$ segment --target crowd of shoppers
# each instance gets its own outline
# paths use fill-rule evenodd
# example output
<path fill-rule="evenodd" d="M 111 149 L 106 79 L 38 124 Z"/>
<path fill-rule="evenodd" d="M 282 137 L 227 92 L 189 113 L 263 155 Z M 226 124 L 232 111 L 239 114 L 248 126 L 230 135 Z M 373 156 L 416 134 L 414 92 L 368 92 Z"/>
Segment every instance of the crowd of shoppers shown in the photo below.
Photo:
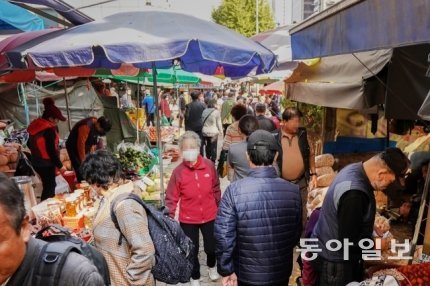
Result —
<path fill-rule="evenodd" d="M 321 252 L 314 261 L 304 264 L 303 273 L 306 286 L 326 285 L 339 286 L 363 279 L 363 263 L 357 241 L 363 238 L 371 238 L 376 208 L 373 190 L 384 190 L 403 179 L 409 166 L 409 161 L 399 148 L 389 148 L 364 162 L 351 164 L 340 171 L 326 193 L 325 198 L 309 219 L 306 210 L 307 194 L 317 186 L 314 150 L 306 129 L 302 127 L 302 114 L 296 107 L 285 108 L 280 118 L 279 97 L 269 97 L 260 101 L 231 89 L 222 93 L 218 91 L 205 92 L 191 91 L 189 104 L 185 92 L 177 97 L 179 126 L 184 122 L 185 130 L 178 142 L 182 160 L 173 171 L 167 186 L 165 200 L 169 216 L 179 221 L 180 227 L 193 243 L 191 286 L 200 286 L 201 270 L 199 260 L 200 236 L 201 232 L 210 281 L 220 280 L 222 286 L 249 285 L 288 285 L 293 266 L 293 252 L 301 237 L 313 238 Z M 121 200 L 126 194 L 138 192 L 131 181 L 124 179 L 118 159 L 107 150 L 94 150 L 99 136 L 104 136 L 113 126 L 105 117 L 89 117 L 78 122 L 71 131 L 66 143 L 67 150 L 79 180 L 86 180 L 101 199 L 93 223 L 94 245 L 106 260 L 112 285 L 156 285 L 151 270 L 156 264 L 154 244 L 149 233 L 147 213 L 135 200 Z M 29 237 L 28 218 L 22 210 L 22 195 L 10 180 L 0 175 L 0 237 L 4 237 L 10 249 L 0 248 L 0 264 L 6 270 L 0 273 L 0 285 L 31 285 L 32 274 L 27 271 L 31 256 L 41 252 L 45 243 Z M 66 120 L 52 99 L 47 99 L 42 117 L 33 121 L 28 128 L 33 167 L 42 175 L 44 189 L 42 200 L 53 196 L 55 188 L 55 169 L 64 169 L 59 159 L 59 137 L 57 123 Z M 76 254 L 67 259 L 64 265 L 71 274 L 62 274 L 62 278 L 70 280 L 68 285 L 103 285 L 100 275 L 91 263 L 82 255 Z M 171 106 L 172 94 L 160 92 L 159 113 L 171 124 L 174 118 Z M 348 261 L 344 261 L 342 251 L 327 250 L 327 242 L 334 239 L 341 241 L 346 239 L 353 243 Z M 155 102 L 148 90 L 141 103 L 146 112 L 148 126 L 154 123 Z M 217 166 L 225 162 L 230 170 L 230 183 L 222 196 Z M 218 154 L 218 141 L 224 135 L 221 154 Z M 118 222 L 113 222 L 112 210 Z"/>

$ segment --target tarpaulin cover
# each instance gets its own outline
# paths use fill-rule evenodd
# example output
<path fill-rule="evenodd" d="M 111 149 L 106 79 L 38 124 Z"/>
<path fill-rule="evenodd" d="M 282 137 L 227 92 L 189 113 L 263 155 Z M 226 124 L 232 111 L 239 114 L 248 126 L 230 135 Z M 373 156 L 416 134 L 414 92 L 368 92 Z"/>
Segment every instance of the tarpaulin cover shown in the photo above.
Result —
<path fill-rule="evenodd" d="M 430 53 L 430 44 L 423 44 L 421 45 L 411 46 L 394 49 L 393 56 L 389 68 L 387 85 L 388 87 L 386 102 L 386 118 L 413 120 L 419 119 L 418 111 L 423 103 L 430 89 L 430 78 L 425 75 L 429 67 L 428 56 Z M 430 114 L 430 110 L 426 111 Z"/>
<path fill-rule="evenodd" d="M 338 108 L 355 109 L 360 110 L 367 109 L 375 105 L 384 103 L 385 97 L 385 89 L 381 86 L 379 82 L 372 79 L 374 75 L 380 74 L 391 58 L 392 50 L 380 50 L 368 52 L 357 53 L 356 57 L 352 55 L 343 55 L 327 57 L 322 58 L 318 63 L 309 66 L 301 62 L 291 76 L 286 80 L 287 84 L 286 94 L 289 99 L 300 102 L 329 107 Z"/>
<path fill-rule="evenodd" d="M 272 83 L 260 89 L 259 92 L 261 94 L 283 94 L 285 90 L 285 83 L 283 80 L 279 80 L 279 81 Z"/>
<path fill-rule="evenodd" d="M 271 51 L 259 44 L 233 31 L 209 21 L 205 21 L 195 17 L 166 11 L 149 10 L 114 14 L 103 19 L 71 28 L 57 37 L 30 48 L 23 52 L 39 67 L 57 67 L 86 66 L 92 68 L 102 68 L 117 69 L 122 63 L 131 64 L 140 68 L 151 68 L 153 62 L 158 69 L 172 67 L 174 59 L 180 59 L 182 70 L 213 75 L 218 66 L 222 66 L 226 76 L 244 76 L 270 72 L 276 63 L 276 57 Z"/>
<path fill-rule="evenodd" d="M 112 97 L 98 96 L 92 85 L 85 81 L 80 81 L 68 88 L 72 126 L 80 120 L 90 116 L 105 116 L 111 120 L 113 124 L 112 129 L 107 135 L 107 144 L 110 149 L 114 150 L 116 145 L 123 140 L 129 142 L 135 142 L 137 133 L 135 127 L 131 122 L 125 112 L 117 108 L 117 97 Z M 0 118 L 5 119 L 12 119 L 15 123 L 14 128 L 20 128 L 25 127 L 25 118 L 24 105 L 22 99 L 18 96 L 16 84 L 0 84 L 0 114 Z M 25 90 L 27 97 L 31 121 L 42 114 L 43 110 L 42 99 L 47 96 L 53 97 L 62 114 L 66 116 L 66 106 L 64 94 L 64 88 L 60 87 L 41 88 L 40 86 L 31 84 L 25 84 Z M 68 134 L 68 122 L 59 122 L 59 127 L 61 138 L 65 138 Z M 140 142 L 145 142 L 146 134 L 141 134 Z"/>
<path fill-rule="evenodd" d="M 90 86 L 88 86 L 87 81 L 80 81 L 68 88 L 69 98 L 69 104 L 71 112 L 71 116 L 72 126 L 81 119 L 90 116 L 99 116 L 103 115 L 103 107 L 94 89 Z M 26 84 L 25 88 L 30 114 L 30 121 L 40 116 L 43 111 L 43 106 L 42 102 L 43 98 L 49 96 L 54 98 L 56 106 L 58 106 L 64 116 L 66 116 L 66 104 L 64 94 L 64 87 L 59 86 L 53 87 L 42 88 L 38 85 L 30 84 Z M 10 118 L 14 120 L 16 128 L 25 127 L 25 117 L 23 100 L 18 96 L 16 84 L 0 84 L 0 106 L 3 106 L 0 110 L 0 118 Z M 62 138 L 68 134 L 68 125 L 65 121 L 58 124 Z"/>
<path fill-rule="evenodd" d="M 14 2 L 19 2 L 23 3 L 30 4 L 42 5 L 53 9 L 56 11 L 71 23 L 75 25 L 79 25 L 93 21 L 93 19 L 87 15 L 76 9 L 72 6 L 65 2 L 61 0 L 14 0 Z"/>
<path fill-rule="evenodd" d="M 430 0 L 365 0 L 363 1 L 342 1 L 325 11 L 306 20 L 290 30 L 293 54 L 293 59 L 304 59 L 357 52 L 398 47 L 408 45 L 430 42 Z M 358 2 L 353 5 L 342 10 L 342 6 L 348 2 Z M 322 18 L 318 22 L 317 18 Z"/>
<path fill-rule="evenodd" d="M 18 29 L 24 31 L 33 31 L 40 30 L 44 29 L 44 25 L 43 20 L 39 17 L 20 7 L 12 4 L 5 0 L 0 0 L 0 18 L 1 20 Z"/>

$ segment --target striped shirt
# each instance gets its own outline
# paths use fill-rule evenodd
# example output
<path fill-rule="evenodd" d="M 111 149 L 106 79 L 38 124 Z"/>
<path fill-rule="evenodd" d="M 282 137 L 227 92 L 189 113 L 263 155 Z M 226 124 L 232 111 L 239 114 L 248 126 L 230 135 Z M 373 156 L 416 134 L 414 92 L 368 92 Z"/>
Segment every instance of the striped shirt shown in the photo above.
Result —
<path fill-rule="evenodd" d="M 246 138 L 247 137 L 240 133 L 238 125 L 239 125 L 239 121 L 236 121 L 233 123 L 227 128 L 222 149 L 225 150 L 229 150 L 231 144 L 241 142 L 246 139 Z"/>

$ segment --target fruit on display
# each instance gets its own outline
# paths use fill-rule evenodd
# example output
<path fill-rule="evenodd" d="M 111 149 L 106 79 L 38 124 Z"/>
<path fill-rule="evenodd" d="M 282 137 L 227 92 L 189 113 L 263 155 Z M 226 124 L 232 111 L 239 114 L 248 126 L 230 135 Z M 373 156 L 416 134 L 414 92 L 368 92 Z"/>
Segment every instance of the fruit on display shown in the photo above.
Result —
<path fill-rule="evenodd" d="M 422 263 L 418 264 L 407 265 L 397 268 L 398 271 L 404 275 L 408 280 L 411 286 L 412 285 L 430 285 L 430 262 L 426 263 Z"/>

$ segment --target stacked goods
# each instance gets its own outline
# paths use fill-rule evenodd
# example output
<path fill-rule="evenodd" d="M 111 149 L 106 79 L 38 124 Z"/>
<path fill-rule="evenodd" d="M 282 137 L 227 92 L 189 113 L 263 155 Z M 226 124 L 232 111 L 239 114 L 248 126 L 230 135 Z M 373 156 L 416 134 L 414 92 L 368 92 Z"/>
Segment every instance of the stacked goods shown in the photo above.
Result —
<path fill-rule="evenodd" d="M 0 172 L 5 172 L 16 169 L 17 160 L 18 162 L 19 152 L 21 147 L 19 144 L 15 143 L 5 143 L 4 145 L 0 145 Z"/>
<path fill-rule="evenodd" d="M 321 207 L 325 197 L 328 187 L 325 187 L 321 188 L 316 188 L 308 192 L 308 201 L 306 206 L 307 210 L 307 214 L 309 218 L 310 214 L 317 208 Z"/>
<path fill-rule="evenodd" d="M 336 175 L 336 174 L 332 168 L 335 162 L 333 155 L 329 154 L 321 154 L 323 155 L 316 156 L 315 159 L 315 163 L 317 178 L 317 187 L 322 188 L 327 187 L 331 184 L 334 179 Z"/>
<path fill-rule="evenodd" d="M 60 160 L 65 168 L 67 169 L 65 170 L 71 171 L 72 169 L 71 161 L 70 160 L 69 156 L 67 152 L 67 149 L 61 149 L 60 152 Z"/>

